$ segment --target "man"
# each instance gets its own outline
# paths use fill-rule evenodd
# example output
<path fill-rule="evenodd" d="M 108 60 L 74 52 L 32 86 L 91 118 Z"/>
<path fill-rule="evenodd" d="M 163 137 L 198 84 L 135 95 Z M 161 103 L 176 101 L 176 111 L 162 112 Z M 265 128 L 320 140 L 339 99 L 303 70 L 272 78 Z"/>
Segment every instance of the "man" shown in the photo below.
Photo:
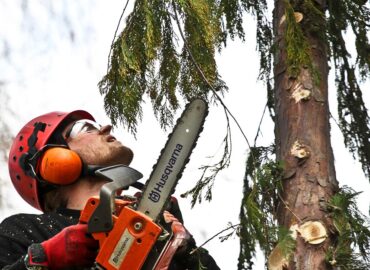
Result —
<path fill-rule="evenodd" d="M 98 177 L 84 169 L 88 165 L 108 166 L 120 164 L 129 165 L 133 158 L 133 151 L 118 141 L 110 134 L 111 126 L 102 126 L 96 123 L 93 117 L 87 111 L 74 111 L 69 113 L 53 112 L 34 118 L 21 129 L 14 141 L 9 154 L 9 171 L 11 179 L 17 191 L 29 204 L 44 212 L 40 215 L 28 214 L 18 214 L 5 219 L 0 225 L 0 269 L 89 269 L 93 264 L 98 251 L 98 242 L 87 233 L 87 225 L 79 223 L 80 212 L 90 197 L 98 195 L 102 186 L 107 180 Z M 170 269 L 197 269 L 201 266 L 206 267 L 211 270 L 219 269 L 212 257 L 202 248 L 191 256 L 189 251 L 195 247 L 195 243 L 191 237 L 186 246 L 180 248 L 172 261 Z M 178 206 L 174 199 L 171 208 L 164 212 L 163 224 L 182 221 Z M 58 151 L 54 156 L 50 155 L 51 151 Z"/>

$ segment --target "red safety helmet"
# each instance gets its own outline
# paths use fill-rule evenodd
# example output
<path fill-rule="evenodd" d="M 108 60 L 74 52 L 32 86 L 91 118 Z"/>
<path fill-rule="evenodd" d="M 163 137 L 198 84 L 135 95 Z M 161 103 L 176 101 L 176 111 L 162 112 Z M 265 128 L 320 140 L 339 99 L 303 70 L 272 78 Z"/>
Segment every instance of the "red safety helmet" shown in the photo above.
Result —
<path fill-rule="evenodd" d="M 36 167 L 29 166 L 30 157 L 32 156 L 46 145 L 51 137 L 60 126 L 75 120 L 86 119 L 95 121 L 91 114 L 85 111 L 77 110 L 69 113 L 63 112 L 53 112 L 42 115 L 31 120 L 21 129 L 14 140 L 9 153 L 9 159 L 8 163 L 10 178 L 17 191 L 24 200 L 32 206 L 42 211 L 43 209 L 41 201 L 40 190 L 41 181 L 37 176 L 37 172 L 32 171 L 38 169 Z"/>

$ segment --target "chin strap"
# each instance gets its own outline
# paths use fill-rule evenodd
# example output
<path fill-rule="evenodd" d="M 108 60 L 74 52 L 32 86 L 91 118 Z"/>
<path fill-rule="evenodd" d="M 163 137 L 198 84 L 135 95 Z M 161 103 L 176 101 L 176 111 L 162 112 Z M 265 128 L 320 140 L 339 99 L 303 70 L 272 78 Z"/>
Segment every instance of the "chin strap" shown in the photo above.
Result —
<path fill-rule="evenodd" d="M 83 170 L 81 174 L 82 178 L 84 176 L 92 176 L 99 177 L 99 175 L 95 174 L 96 171 L 100 169 L 104 168 L 107 166 L 95 165 L 85 165 L 83 168 Z"/>

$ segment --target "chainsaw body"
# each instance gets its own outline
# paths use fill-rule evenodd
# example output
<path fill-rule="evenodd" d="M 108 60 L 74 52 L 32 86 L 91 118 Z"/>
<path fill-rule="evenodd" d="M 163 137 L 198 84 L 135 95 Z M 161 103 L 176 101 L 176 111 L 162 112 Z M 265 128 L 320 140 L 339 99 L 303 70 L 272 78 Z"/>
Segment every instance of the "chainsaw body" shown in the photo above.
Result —
<path fill-rule="evenodd" d="M 154 222 L 147 216 L 131 208 L 133 202 L 119 199 L 115 199 L 115 212 L 112 216 L 113 220 L 113 229 L 108 232 L 93 232 L 92 236 L 99 241 L 99 252 L 96 259 L 97 268 L 109 270 L 121 270 L 125 269 L 136 270 L 144 269 L 149 270 L 164 270 L 168 268 L 176 251 L 189 237 L 189 236 L 182 224 L 178 222 L 173 222 L 170 233 L 165 231 L 162 227 Z M 99 197 L 90 198 L 81 214 L 80 219 L 80 223 L 88 223 L 99 204 Z"/>

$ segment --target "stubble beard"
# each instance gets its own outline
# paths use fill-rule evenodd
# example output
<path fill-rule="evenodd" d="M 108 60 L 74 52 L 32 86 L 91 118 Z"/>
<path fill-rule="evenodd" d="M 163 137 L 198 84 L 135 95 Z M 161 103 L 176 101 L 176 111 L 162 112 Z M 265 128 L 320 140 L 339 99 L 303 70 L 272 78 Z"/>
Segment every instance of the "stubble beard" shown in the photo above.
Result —
<path fill-rule="evenodd" d="M 133 158 L 133 153 L 131 149 L 123 145 L 120 142 L 116 141 L 114 142 L 106 143 L 97 147 L 91 146 L 81 150 L 79 154 L 85 164 L 92 165 L 109 166 L 121 164 L 128 165 L 130 164 Z"/>

